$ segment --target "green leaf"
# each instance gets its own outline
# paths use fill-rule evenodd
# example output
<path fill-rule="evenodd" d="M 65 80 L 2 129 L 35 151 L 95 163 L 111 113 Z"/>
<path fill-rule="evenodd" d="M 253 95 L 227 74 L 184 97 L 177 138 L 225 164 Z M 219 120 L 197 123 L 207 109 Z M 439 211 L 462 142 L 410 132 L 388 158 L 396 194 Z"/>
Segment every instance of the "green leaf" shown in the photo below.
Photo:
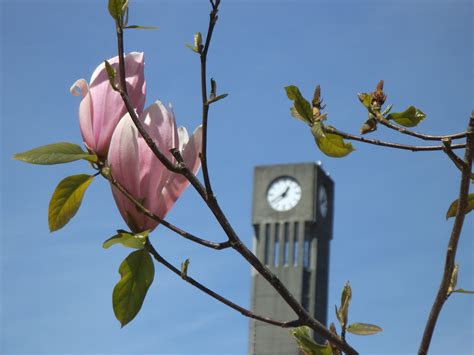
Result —
<path fill-rule="evenodd" d="M 459 265 L 457 264 L 456 264 L 453 270 L 450 281 L 447 293 L 448 295 L 454 291 L 457 284 L 457 281 L 459 269 Z"/>
<path fill-rule="evenodd" d="M 394 105 L 390 104 L 383 110 L 382 115 L 384 116 L 388 114 L 391 110 L 393 106 Z"/>
<path fill-rule="evenodd" d="M 190 262 L 189 258 L 188 258 L 182 263 L 181 264 L 181 275 L 182 279 L 186 280 L 187 278 L 187 273 Z"/>
<path fill-rule="evenodd" d="M 113 291 L 113 307 L 115 315 L 123 327 L 132 320 L 137 315 L 141 308 L 145 297 L 150 286 L 154 278 L 154 265 L 150 255 L 144 248 L 133 252 L 122 262 L 119 268 L 119 272 L 121 276 L 121 280 L 116 285 Z"/>
<path fill-rule="evenodd" d="M 90 154 L 82 150 L 82 148 L 78 145 L 66 142 L 59 142 L 61 143 L 56 143 L 39 147 L 25 152 L 14 154 L 13 159 L 22 161 L 33 164 L 45 165 L 49 165 L 66 163 L 82 159 L 92 162 L 97 162 L 98 159 L 96 155 Z"/>
<path fill-rule="evenodd" d="M 457 289 L 451 292 L 454 293 L 461 293 L 470 294 L 474 294 L 474 291 L 467 290 L 461 289 Z"/>
<path fill-rule="evenodd" d="M 130 25 L 123 28 L 128 29 L 135 29 L 152 30 L 157 30 L 160 28 L 156 26 L 148 26 L 134 25 Z"/>
<path fill-rule="evenodd" d="M 189 44 L 185 44 L 185 47 L 190 49 L 196 53 L 200 53 L 198 51 L 193 45 Z"/>
<path fill-rule="evenodd" d="M 108 9 L 111 16 L 116 20 L 118 20 L 123 14 L 126 9 L 126 4 L 129 2 L 126 0 L 109 0 L 108 3 Z"/>
<path fill-rule="evenodd" d="M 197 51 L 200 52 L 201 52 L 203 46 L 202 43 L 202 36 L 200 32 L 197 32 L 194 36 L 194 45 Z"/>
<path fill-rule="evenodd" d="M 446 219 L 450 218 L 451 217 L 455 217 L 457 212 L 458 203 L 458 199 L 456 199 L 450 206 L 446 214 Z M 466 214 L 473 210 L 474 208 L 474 193 L 472 193 L 468 195 L 468 202 L 466 210 Z"/>
<path fill-rule="evenodd" d="M 324 132 L 324 127 L 320 122 L 315 122 L 311 128 L 311 131 L 315 139 L 317 145 L 322 152 L 328 156 L 333 157 L 343 157 L 349 154 L 355 150 L 350 142 L 345 142 L 341 136 L 328 132 Z M 334 127 L 328 126 L 329 130 Z"/>
<path fill-rule="evenodd" d="M 360 93 L 359 92 L 358 97 L 360 101 L 366 108 L 370 108 L 371 103 L 372 99 L 372 95 L 368 93 Z"/>
<path fill-rule="evenodd" d="M 107 249 L 111 246 L 115 244 L 121 244 L 126 247 L 136 249 L 143 249 L 147 238 L 150 232 L 150 230 L 135 234 L 121 230 L 117 230 L 117 234 L 106 240 L 103 244 L 103 248 Z"/>
<path fill-rule="evenodd" d="M 214 103 L 218 101 L 223 99 L 229 95 L 226 93 L 224 94 L 223 94 L 216 96 L 208 101 L 210 102 L 208 103 Z"/>
<path fill-rule="evenodd" d="M 370 335 L 378 333 L 382 331 L 383 331 L 383 329 L 376 325 L 369 324 L 363 323 L 353 323 L 352 325 L 351 323 L 347 329 L 347 331 L 353 334 L 360 335 Z"/>
<path fill-rule="evenodd" d="M 116 75 L 116 71 L 112 66 L 106 59 L 104 62 L 104 63 L 106 70 L 107 75 L 111 86 L 114 90 L 118 90 L 117 89 L 115 81 Z"/>
<path fill-rule="evenodd" d="M 308 355 L 332 355 L 332 350 L 328 342 L 324 345 L 316 343 L 310 335 L 310 328 L 306 326 L 302 326 L 291 330 L 291 334 L 295 339 L 297 343 L 299 348 Z"/>
<path fill-rule="evenodd" d="M 51 232 L 58 230 L 68 223 L 71 218 L 76 214 L 81 204 L 85 192 L 95 175 L 80 174 L 76 175 L 70 176 L 62 180 L 57 186 L 52 196 L 49 204 L 48 217 L 49 228 Z"/>
<path fill-rule="evenodd" d="M 346 282 L 341 293 L 341 301 L 339 309 L 338 309 L 336 305 L 336 316 L 343 329 L 345 329 L 347 325 L 348 319 L 348 315 L 349 307 L 352 295 L 352 291 L 349 282 Z"/>
<path fill-rule="evenodd" d="M 427 115 L 421 111 L 413 106 L 410 106 L 404 111 L 400 113 L 391 113 L 386 117 L 389 121 L 391 119 L 400 125 L 407 127 L 412 127 L 417 126 L 420 122 L 424 120 Z"/>
<path fill-rule="evenodd" d="M 310 104 L 301 94 L 298 88 L 293 85 L 285 87 L 286 93 L 289 99 L 294 101 L 294 105 L 291 110 L 292 116 L 298 118 L 302 120 L 308 124 L 311 125 L 313 121 L 313 117 L 312 108 Z"/>

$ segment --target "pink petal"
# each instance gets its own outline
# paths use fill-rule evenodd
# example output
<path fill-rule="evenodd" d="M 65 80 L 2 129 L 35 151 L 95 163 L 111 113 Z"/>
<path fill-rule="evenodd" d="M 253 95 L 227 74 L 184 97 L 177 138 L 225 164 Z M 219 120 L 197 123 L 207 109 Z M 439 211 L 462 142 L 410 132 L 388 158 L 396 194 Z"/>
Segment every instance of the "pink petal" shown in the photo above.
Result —
<path fill-rule="evenodd" d="M 96 144 L 93 133 L 92 126 L 92 112 L 91 99 L 89 89 L 87 82 L 83 79 L 79 79 L 71 86 L 70 91 L 74 96 L 83 96 L 79 108 L 79 121 L 81 133 L 83 140 L 87 147 L 94 151 L 96 150 Z M 78 88 L 80 91 L 79 93 Z"/>
<path fill-rule="evenodd" d="M 141 200 L 139 184 L 139 164 L 138 133 L 128 113 L 119 123 L 112 137 L 108 157 L 108 161 L 111 168 L 112 176 L 131 194 L 137 199 Z M 113 188 L 114 197 L 120 212 L 125 221 L 128 223 L 130 228 L 134 228 L 132 224 L 139 228 L 143 221 L 143 215 L 139 212 L 131 201 L 119 191 Z M 133 223 L 129 223 L 129 218 L 133 218 Z M 140 232 L 141 230 L 133 232 Z"/>
<path fill-rule="evenodd" d="M 106 156 L 111 137 L 116 126 L 121 117 L 126 113 L 126 109 L 122 99 L 118 92 L 114 91 L 110 85 L 104 63 L 97 67 L 92 76 L 90 88 L 93 110 L 93 130 L 95 139 L 97 143 L 97 153 L 102 156 Z M 144 105 L 146 93 L 146 86 L 144 76 L 144 61 L 143 53 L 138 53 L 134 52 L 125 56 L 125 66 L 127 78 L 127 87 L 132 106 L 140 113 Z M 114 57 L 107 61 L 118 71 L 118 57 Z"/>

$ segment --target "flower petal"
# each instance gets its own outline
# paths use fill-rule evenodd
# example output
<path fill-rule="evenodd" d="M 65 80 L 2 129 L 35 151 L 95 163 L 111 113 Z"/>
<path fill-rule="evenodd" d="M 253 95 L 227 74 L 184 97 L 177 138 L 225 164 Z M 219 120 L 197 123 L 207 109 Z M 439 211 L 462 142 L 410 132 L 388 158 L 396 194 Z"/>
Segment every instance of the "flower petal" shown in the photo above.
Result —
<path fill-rule="evenodd" d="M 112 175 L 125 189 L 137 199 L 141 199 L 139 187 L 139 165 L 138 132 L 133 122 L 127 113 L 122 119 L 117 126 L 112 137 L 108 157 Z M 130 228 L 139 227 L 144 217 L 130 200 L 119 191 L 113 188 L 113 194 L 117 205 L 122 216 Z M 132 218 L 133 222 L 129 220 Z"/>
<path fill-rule="evenodd" d="M 94 151 L 96 150 L 96 142 L 93 134 L 92 121 L 92 113 L 91 99 L 89 89 L 87 82 L 83 79 L 79 79 L 71 86 L 70 91 L 74 96 L 83 96 L 79 108 L 79 123 L 82 137 L 85 144 L 88 148 Z"/>

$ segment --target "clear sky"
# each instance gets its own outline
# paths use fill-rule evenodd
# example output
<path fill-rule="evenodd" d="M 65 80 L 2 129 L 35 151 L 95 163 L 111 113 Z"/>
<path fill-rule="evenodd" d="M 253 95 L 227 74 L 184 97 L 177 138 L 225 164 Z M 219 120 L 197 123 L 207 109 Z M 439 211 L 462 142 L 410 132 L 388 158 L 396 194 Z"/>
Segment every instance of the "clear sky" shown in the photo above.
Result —
<path fill-rule="evenodd" d="M 210 116 L 209 163 L 217 197 L 243 240 L 251 245 L 251 205 L 252 173 L 255 165 L 321 161 L 336 183 L 335 225 L 330 268 L 329 319 L 335 321 L 333 310 L 345 281 L 350 280 L 353 291 L 350 320 L 380 324 L 385 332 L 371 337 L 349 336 L 349 341 L 363 354 L 415 354 L 441 276 L 452 220 L 445 221 L 445 211 L 458 192 L 460 174 L 443 154 L 396 151 L 354 143 L 357 150 L 346 159 L 331 159 L 320 154 L 306 126 L 289 116 L 290 103 L 282 87 L 295 83 L 309 97 L 316 84 L 321 84 L 331 125 L 355 134 L 367 116 L 355 93 L 372 90 L 379 79 L 384 79 L 388 100 L 399 111 L 414 103 L 429 115 L 417 129 L 432 134 L 454 133 L 465 129 L 473 104 L 473 4 L 470 0 L 400 1 L 251 1 L 223 0 L 209 58 L 209 74 L 216 79 L 219 91 L 231 95 L 212 107 Z M 121 330 L 110 305 L 112 290 L 119 277 L 117 267 L 130 250 L 117 246 L 105 251 L 100 245 L 118 229 L 126 227 L 115 207 L 107 182 L 98 178 L 92 184 L 76 217 L 64 229 L 50 235 L 47 223 L 47 206 L 56 184 L 67 175 L 92 172 L 85 162 L 49 167 L 29 165 L 11 160 L 12 154 L 41 145 L 61 141 L 81 143 L 77 115 L 79 99 L 68 94 L 70 85 L 79 78 L 88 78 L 100 62 L 115 55 L 114 25 L 106 10 L 106 1 L 2 0 L 1 5 L 1 128 L 2 176 L 0 353 L 5 354 L 100 354 L 117 353 L 246 354 L 249 320 L 195 290 L 157 264 L 155 279 L 138 318 Z M 209 7 L 208 0 L 171 1 L 131 0 L 130 23 L 160 26 L 159 31 L 131 31 L 126 33 L 126 51 L 145 51 L 148 105 L 156 99 L 173 103 L 178 122 L 192 130 L 200 121 L 199 65 L 197 56 L 184 47 L 197 31 L 206 32 Z M 190 257 L 189 274 L 243 306 L 250 305 L 250 267 L 231 251 L 207 251 L 180 238 L 160 227 L 151 236 L 156 248 L 175 265 Z M 433 354 L 474 354 L 474 297 L 453 294 L 442 311 L 431 348 Z M 220 241 L 226 239 L 194 191 L 188 189 L 168 217 L 171 222 L 209 239 Z M 460 264 L 459 287 L 474 289 L 473 214 L 467 217 L 456 260 Z M 380 128 L 372 137 L 406 143 L 416 142 Z"/>

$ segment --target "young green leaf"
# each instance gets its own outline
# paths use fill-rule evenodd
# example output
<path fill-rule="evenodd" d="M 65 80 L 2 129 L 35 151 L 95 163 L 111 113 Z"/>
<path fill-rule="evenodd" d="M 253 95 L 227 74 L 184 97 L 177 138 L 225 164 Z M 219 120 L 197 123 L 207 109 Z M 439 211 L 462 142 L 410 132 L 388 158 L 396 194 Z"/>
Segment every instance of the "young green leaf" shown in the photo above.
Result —
<path fill-rule="evenodd" d="M 457 289 L 451 292 L 454 293 L 461 293 L 470 294 L 474 294 L 474 291 L 467 290 L 463 289 Z"/>
<path fill-rule="evenodd" d="M 417 126 L 420 122 L 424 120 L 427 115 L 421 111 L 413 106 L 410 106 L 404 111 L 400 113 L 391 113 L 386 117 L 389 121 L 391 119 L 400 125 L 407 127 L 412 127 Z"/>
<path fill-rule="evenodd" d="M 351 299 L 352 295 L 352 291 L 349 282 L 346 282 L 341 293 L 341 301 L 339 309 L 336 306 L 336 316 L 341 325 L 344 330 L 347 325 L 348 319 L 348 317 L 349 306 Z"/>
<path fill-rule="evenodd" d="M 368 93 L 360 93 L 359 92 L 358 97 L 360 101 L 366 108 L 370 108 L 371 103 L 372 99 L 372 95 Z"/>
<path fill-rule="evenodd" d="M 129 2 L 126 0 L 109 0 L 108 3 L 108 9 L 111 16 L 116 20 L 117 20 L 122 16 L 126 9 L 126 4 Z"/>
<path fill-rule="evenodd" d="M 104 63 L 106 70 L 107 75 L 111 86 L 114 90 L 117 90 L 117 86 L 115 81 L 116 75 L 116 71 L 112 66 L 106 59 L 104 62 Z"/>
<path fill-rule="evenodd" d="M 134 319 L 140 310 L 148 290 L 154 278 L 154 265 L 150 255 L 144 248 L 133 252 L 122 262 L 119 268 L 119 272 L 121 276 L 120 280 L 116 285 L 113 291 L 113 307 L 116 318 L 120 322 L 122 327 Z"/>
<path fill-rule="evenodd" d="M 76 214 L 81 204 L 85 192 L 95 175 L 80 174 L 76 175 L 70 176 L 62 180 L 57 186 L 52 196 L 49 204 L 48 217 L 49 228 L 51 232 L 58 230 L 68 223 L 71 218 Z"/>
<path fill-rule="evenodd" d="M 158 30 L 159 28 L 160 27 L 153 26 L 149 26 L 133 25 L 129 25 L 123 28 L 128 29 L 135 29 L 152 30 Z"/>
<path fill-rule="evenodd" d="M 117 234 L 106 240 L 103 244 L 103 248 L 106 249 L 115 244 L 121 244 L 125 247 L 136 249 L 143 249 L 147 238 L 150 232 L 150 230 L 140 233 L 135 234 L 121 230 L 117 230 Z"/>
<path fill-rule="evenodd" d="M 96 155 L 89 154 L 88 152 L 83 151 L 81 147 L 78 145 L 66 142 L 60 142 L 35 148 L 31 150 L 15 154 L 12 159 L 23 161 L 32 164 L 49 165 L 66 163 L 82 159 L 92 162 L 97 162 L 98 159 Z"/>
<path fill-rule="evenodd" d="M 188 258 L 182 263 L 181 264 L 181 275 L 182 279 L 186 280 L 187 276 L 187 273 L 190 262 L 189 258 Z"/>
<path fill-rule="evenodd" d="M 349 154 L 355 150 L 350 142 L 345 142 L 341 136 L 331 133 L 324 131 L 324 127 L 320 122 L 315 122 L 311 128 L 311 131 L 315 139 L 317 145 L 321 151 L 328 156 L 333 157 L 343 157 Z M 328 126 L 329 129 L 334 127 Z"/>
<path fill-rule="evenodd" d="M 290 332 L 295 339 L 301 351 L 307 355 L 332 355 L 332 350 L 328 342 L 324 345 L 316 343 L 310 335 L 310 328 L 306 326 L 302 326 L 294 329 Z"/>
<path fill-rule="evenodd" d="M 450 206 L 446 214 L 446 219 L 450 218 L 451 217 L 455 217 L 457 212 L 458 204 L 458 199 L 456 199 Z M 474 193 L 472 193 L 468 195 L 468 204 L 466 210 L 466 214 L 473 210 L 474 208 Z"/>
<path fill-rule="evenodd" d="M 363 323 L 353 323 L 348 326 L 347 331 L 353 334 L 360 335 L 370 335 L 378 333 L 382 331 L 383 331 L 383 329 L 375 325 Z"/>
<path fill-rule="evenodd" d="M 448 295 L 454 291 L 456 287 L 457 283 L 458 274 L 459 270 L 459 266 L 460 265 L 456 264 L 453 270 L 450 281 L 447 293 Z"/>
<path fill-rule="evenodd" d="M 224 94 L 222 94 L 214 97 L 207 102 L 210 103 L 214 103 L 218 101 L 223 99 L 229 95 L 226 93 Z"/>
<path fill-rule="evenodd" d="M 311 125 L 313 121 L 313 116 L 311 104 L 302 96 L 298 88 L 293 85 L 285 87 L 286 93 L 289 99 L 294 101 L 294 105 L 291 110 L 292 116 L 298 118 L 302 120 L 308 124 Z"/>

